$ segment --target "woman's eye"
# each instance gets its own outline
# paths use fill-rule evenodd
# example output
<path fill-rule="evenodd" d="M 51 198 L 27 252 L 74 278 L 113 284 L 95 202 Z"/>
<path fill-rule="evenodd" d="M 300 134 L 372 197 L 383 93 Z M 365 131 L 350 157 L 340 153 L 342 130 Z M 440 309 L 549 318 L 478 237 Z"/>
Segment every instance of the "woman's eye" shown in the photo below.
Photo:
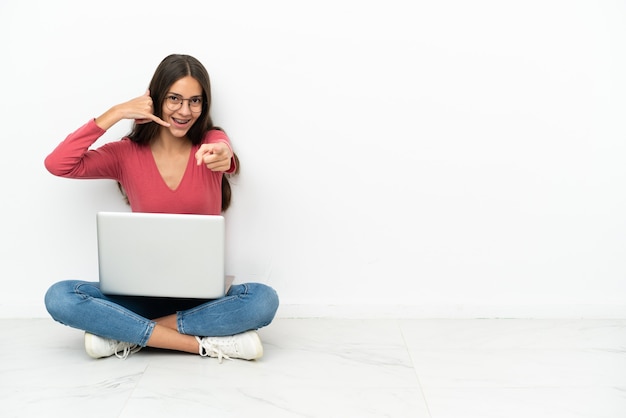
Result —
<path fill-rule="evenodd" d="M 202 98 L 196 97 L 194 98 L 192 98 L 191 101 L 192 104 L 201 104 L 202 102 Z"/>
<path fill-rule="evenodd" d="M 174 103 L 178 103 L 180 100 L 180 98 L 176 96 L 169 96 L 168 99 L 169 100 Z"/>

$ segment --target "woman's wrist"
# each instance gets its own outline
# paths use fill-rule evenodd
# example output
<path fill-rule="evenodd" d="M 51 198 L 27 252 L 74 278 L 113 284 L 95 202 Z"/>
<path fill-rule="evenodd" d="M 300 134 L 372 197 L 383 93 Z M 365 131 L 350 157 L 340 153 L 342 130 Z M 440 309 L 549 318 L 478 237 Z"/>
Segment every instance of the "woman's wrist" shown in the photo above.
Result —
<path fill-rule="evenodd" d="M 103 130 L 107 130 L 121 120 L 121 118 L 117 110 L 117 106 L 114 106 L 100 116 L 95 119 L 95 123 Z"/>

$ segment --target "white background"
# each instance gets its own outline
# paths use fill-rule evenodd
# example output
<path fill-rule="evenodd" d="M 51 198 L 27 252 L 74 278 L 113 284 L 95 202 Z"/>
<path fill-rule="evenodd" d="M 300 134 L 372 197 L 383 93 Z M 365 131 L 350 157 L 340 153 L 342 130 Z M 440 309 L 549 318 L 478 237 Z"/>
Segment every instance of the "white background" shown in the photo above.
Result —
<path fill-rule="evenodd" d="M 523 1 L 251 1 L 110 1 L 105 2 L 0 0 L 1 118 L 0 317 L 44 317 L 43 296 L 50 283 L 67 278 L 97 280 L 95 213 L 100 210 L 127 210 L 113 182 L 71 180 L 54 177 L 45 171 L 42 160 L 66 135 L 113 105 L 142 94 L 160 60 L 171 53 L 189 53 L 204 63 L 213 79 L 213 120 L 228 133 L 241 160 L 242 174 L 233 181 L 234 203 L 227 215 L 228 241 L 227 270 L 240 281 L 260 281 L 275 287 L 282 300 L 280 315 L 324 316 L 523 317 L 626 317 L 626 1 L 527 0 Z M 128 132 L 130 123 L 113 127 L 98 144 L 117 139 Z"/>

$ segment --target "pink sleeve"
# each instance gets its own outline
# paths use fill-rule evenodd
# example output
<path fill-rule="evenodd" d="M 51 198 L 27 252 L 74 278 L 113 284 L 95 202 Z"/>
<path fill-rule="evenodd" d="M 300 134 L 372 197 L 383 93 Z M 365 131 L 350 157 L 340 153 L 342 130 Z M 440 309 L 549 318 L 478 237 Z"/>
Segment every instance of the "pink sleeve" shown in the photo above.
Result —
<path fill-rule="evenodd" d="M 89 150 L 89 147 L 106 132 L 97 125 L 94 119 L 92 119 L 70 135 L 55 148 L 52 153 L 47 156 L 44 162 L 45 166 L 50 173 L 57 176 L 75 178 L 117 178 L 118 170 L 117 158 L 106 145 L 96 150 Z"/>

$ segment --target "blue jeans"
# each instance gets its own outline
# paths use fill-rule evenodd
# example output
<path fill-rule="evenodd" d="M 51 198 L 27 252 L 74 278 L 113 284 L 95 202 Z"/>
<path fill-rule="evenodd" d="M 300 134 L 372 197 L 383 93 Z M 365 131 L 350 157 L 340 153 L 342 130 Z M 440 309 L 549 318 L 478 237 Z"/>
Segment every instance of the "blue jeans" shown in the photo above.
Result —
<path fill-rule="evenodd" d="M 199 336 L 228 336 L 263 327 L 269 324 L 273 319 L 278 307 L 278 296 L 272 288 L 262 284 L 254 283 L 232 285 L 225 297 L 212 300 L 118 296 L 104 295 L 100 290 L 98 283 L 74 280 L 60 281 L 51 286 L 45 296 L 46 307 L 52 318 L 61 323 L 103 337 L 135 344 L 145 347 L 156 324 L 155 319 L 172 314 L 176 314 L 178 331 L 183 334 Z"/>

